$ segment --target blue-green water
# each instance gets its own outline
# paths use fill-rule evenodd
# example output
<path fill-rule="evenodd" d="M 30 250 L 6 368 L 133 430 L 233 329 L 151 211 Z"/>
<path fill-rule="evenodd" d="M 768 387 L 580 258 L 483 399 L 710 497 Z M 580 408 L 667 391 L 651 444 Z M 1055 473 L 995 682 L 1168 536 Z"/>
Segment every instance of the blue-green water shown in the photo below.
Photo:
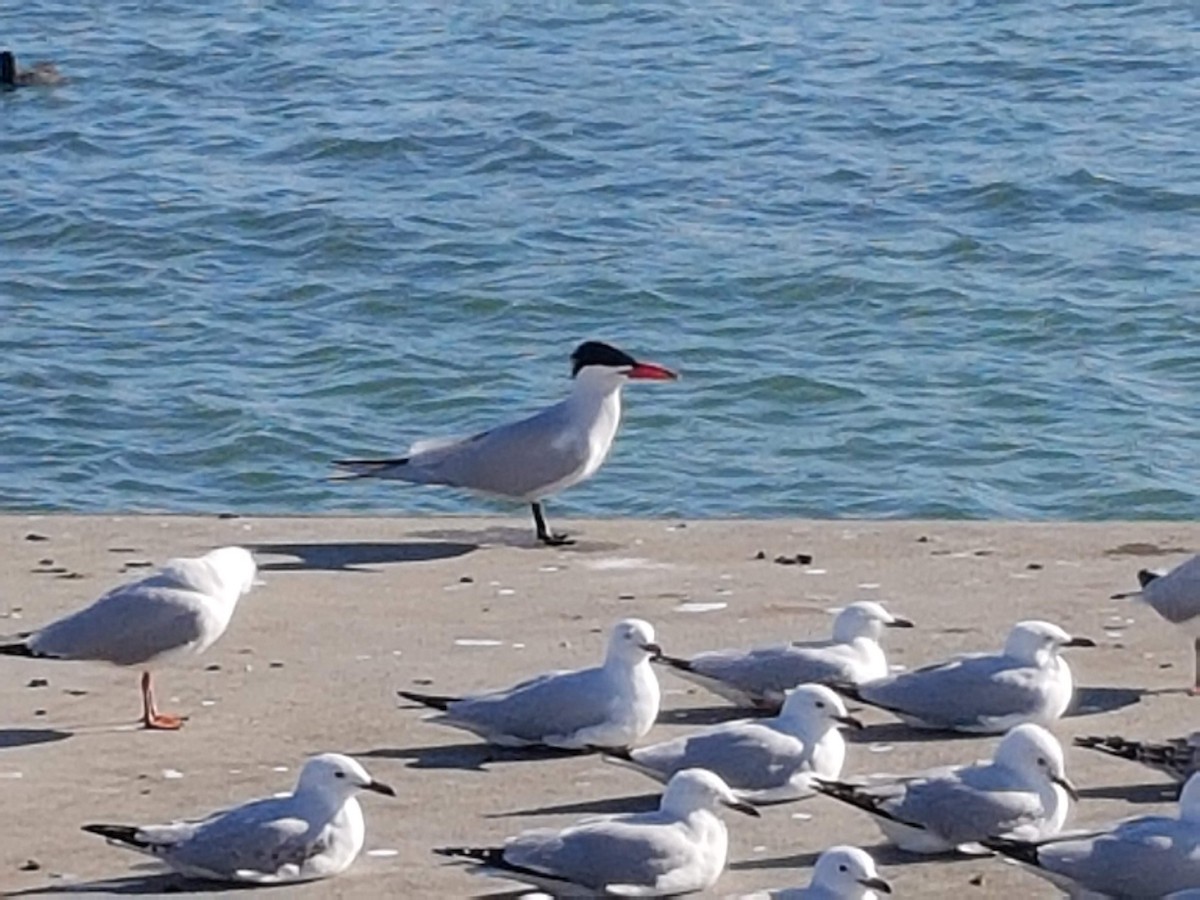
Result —
<path fill-rule="evenodd" d="M 485 3 L 25 2 L 0 4 L 0 37 L 27 62 L 52 56 L 74 81 L 64 88 L 0 93 L 0 507 L 9 510 L 474 511 L 486 505 L 443 489 L 326 481 L 330 458 L 401 451 L 416 437 L 468 431 L 557 399 L 567 388 L 569 350 L 593 336 L 682 370 L 683 382 L 627 389 L 626 423 L 607 468 L 551 505 L 552 514 L 1196 518 L 1200 502 L 1200 4 L 1174 2 L 611 2 Z"/>

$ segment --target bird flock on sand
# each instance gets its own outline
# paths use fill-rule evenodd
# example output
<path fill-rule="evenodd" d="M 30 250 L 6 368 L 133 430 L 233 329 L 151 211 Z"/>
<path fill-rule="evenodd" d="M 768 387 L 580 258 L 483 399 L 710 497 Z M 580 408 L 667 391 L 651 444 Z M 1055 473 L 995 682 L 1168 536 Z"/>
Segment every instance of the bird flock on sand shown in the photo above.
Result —
<path fill-rule="evenodd" d="M 910 671 L 890 669 L 882 642 L 886 629 L 919 627 L 875 602 L 858 600 L 836 614 L 829 639 L 706 652 L 685 659 L 663 652 L 651 623 L 631 617 L 613 625 L 603 659 L 594 667 L 540 674 L 509 687 L 462 696 L 398 692 L 437 724 L 466 731 L 491 745 L 599 755 L 665 786 L 654 811 L 587 817 L 567 827 L 525 830 L 498 846 L 438 847 L 435 853 L 556 897 L 645 897 L 685 895 L 714 887 L 726 867 L 729 841 L 723 810 L 759 817 L 765 808 L 820 795 L 862 811 L 897 850 L 911 854 L 991 854 L 1017 862 L 1074 897 L 1200 897 L 1200 733 L 1143 741 L 1114 736 L 1078 737 L 1076 745 L 1152 767 L 1183 783 L 1175 815 L 1135 817 L 1083 832 L 1064 830 L 1079 794 L 1068 776 L 1065 751 L 1051 730 L 1071 705 L 1076 689 L 1063 650 L 1094 645 L 1048 621 L 1019 620 L 995 652 L 964 655 Z M 593 475 L 604 462 L 619 427 L 621 389 L 628 380 L 672 381 L 674 372 L 590 340 L 572 354 L 574 386 L 568 398 L 528 418 L 461 439 L 420 443 L 402 458 L 345 460 L 337 464 L 346 475 L 446 485 L 530 503 L 538 542 L 557 546 L 571 541 L 546 525 L 543 503 L 550 496 Z M 83 830 L 158 859 L 186 877 L 263 886 L 336 876 L 354 862 L 366 840 L 359 792 L 396 793 L 348 756 L 325 752 L 306 760 L 293 792 L 162 825 L 80 823 Z M 184 721 L 155 705 L 150 672 L 162 664 L 201 653 L 219 639 L 258 573 L 250 551 L 226 546 L 196 558 L 173 559 L 152 576 L 113 589 L 85 608 L 0 646 L 0 654 L 51 660 L 92 660 L 141 669 L 142 724 L 148 729 L 177 730 Z M 914 729 L 1001 736 L 991 759 L 903 774 L 848 773 L 844 730 L 863 727 L 846 703 L 882 709 Z M 870 855 L 858 847 L 835 845 L 818 856 L 807 884 L 752 896 L 782 898 L 873 898 L 893 892 Z M 655 744 L 641 743 L 660 715 L 660 673 L 685 679 L 745 710 L 747 715 Z M 1164 574 L 1141 571 L 1134 596 L 1193 636 L 1198 662 L 1191 692 L 1200 695 L 1200 563 L 1199 556 Z"/>

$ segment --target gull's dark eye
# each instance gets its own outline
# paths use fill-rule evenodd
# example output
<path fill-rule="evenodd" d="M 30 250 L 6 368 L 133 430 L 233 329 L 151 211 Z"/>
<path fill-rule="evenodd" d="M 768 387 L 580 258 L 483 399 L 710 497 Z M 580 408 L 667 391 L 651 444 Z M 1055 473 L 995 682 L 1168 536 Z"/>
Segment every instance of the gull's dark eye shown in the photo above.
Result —
<path fill-rule="evenodd" d="M 341 771 L 338 771 L 334 773 L 336 778 L 345 778 L 345 773 Z"/>
<path fill-rule="evenodd" d="M 1037 764 L 1044 767 L 1047 765 L 1047 761 L 1045 757 L 1038 757 Z"/>
<path fill-rule="evenodd" d="M 839 871 L 842 872 L 846 872 L 848 871 L 848 867 L 844 864 L 840 865 L 839 866 Z"/>
<path fill-rule="evenodd" d="M 823 701 L 817 701 L 815 706 L 819 709 L 823 709 L 827 706 L 826 705 Z"/>

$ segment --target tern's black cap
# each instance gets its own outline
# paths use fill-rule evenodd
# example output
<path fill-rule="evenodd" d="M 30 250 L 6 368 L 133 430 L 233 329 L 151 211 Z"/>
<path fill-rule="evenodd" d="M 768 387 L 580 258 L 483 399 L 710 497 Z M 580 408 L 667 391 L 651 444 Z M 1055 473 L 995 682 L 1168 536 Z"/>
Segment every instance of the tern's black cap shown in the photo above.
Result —
<path fill-rule="evenodd" d="M 579 345 L 571 355 L 573 364 L 572 377 L 578 374 L 581 369 L 590 365 L 600 365 L 610 367 L 631 367 L 637 365 L 637 360 L 620 350 L 608 344 L 598 341 L 588 341 Z"/>

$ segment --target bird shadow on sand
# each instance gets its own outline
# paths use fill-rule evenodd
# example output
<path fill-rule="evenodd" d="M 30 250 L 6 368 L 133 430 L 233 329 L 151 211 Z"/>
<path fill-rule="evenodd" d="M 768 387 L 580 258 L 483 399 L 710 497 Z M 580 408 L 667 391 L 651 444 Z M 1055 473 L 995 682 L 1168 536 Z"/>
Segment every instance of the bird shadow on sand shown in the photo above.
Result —
<path fill-rule="evenodd" d="M 265 562 L 259 566 L 260 571 L 334 571 L 367 572 L 372 570 L 366 567 L 388 564 L 435 561 L 460 557 L 479 549 L 479 543 L 440 541 L 402 541 L 396 542 L 272 543 L 251 544 L 246 546 L 255 553 L 267 556 L 289 556 L 295 559 L 278 562 Z"/>
<path fill-rule="evenodd" d="M 953 851 L 928 855 L 910 854 L 889 844 L 879 844 L 874 846 L 862 846 L 878 864 L 886 866 L 891 865 L 906 865 L 928 863 L 940 864 L 983 859 L 987 857 L 982 854 L 971 855 Z M 823 851 L 813 851 L 782 857 L 760 858 L 736 861 L 729 864 L 727 869 L 746 871 L 773 869 L 811 869 Z"/>
<path fill-rule="evenodd" d="M 481 545 L 504 546 L 512 549 L 536 551 L 548 554 L 556 552 L 571 553 L 600 553 L 623 549 L 620 543 L 588 540 L 583 534 L 572 532 L 568 535 L 575 543 L 552 547 L 540 543 L 534 535 L 532 527 L 524 528 L 493 526 L 485 528 L 441 529 L 414 532 L 413 536 L 442 541 L 469 542 Z"/>
<path fill-rule="evenodd" d="M 486 771 L 489 765 L 498 764 L 565 759 L 590 754 L 594 751 L 576 751 L 551 748 L 510 748 L 496 747 L 480 742 L 406 748 L 380 748 L 352 754 L 366 758 L 398 760 L 408 760 L 408 768 L 423 769 L 457 769 L 471 771 Z"/>
<path fill-rule="evenodd" d="M 723 705 L 708 707 L 696 707 L 661 711 L 657 720 L 660 724 L 705 726 L 743 719 L 764 718 L 772 714 L 744 708 Z"/>
<path fill-rule="evenodd" d="M 848 741 L 855 744 L 894 743 L 912 743 L 978 740 L 988 736 L 947 730 L 920 729 L 900 722 L 889 722 L 866 725 L 863 729 L 852 731 L 846 730 L 842 732 Z"/>
<path fill-rule="evenodd" d="M 1089 799 L 1105 799 L 1120 800 L 1136 804 L 1172 803 L 1178 800 L 1182 785 L 1158 782 L 1153 783 L 1130 785 L 1109 785 L 1078 788 L 1079 797 Z"/>
<path fill-rule="evenodd" d="M 650 812 L 659 808 L 661 792 L 654 793 L 574 802 L 562 804 L 533 807 L 485 815 L 484 818 L 498 819 L 522 816 L 545 815 L 603 815 Z"/>
<path fill-rule="evenodd" d="M 0 751 L 39 744 L 50 743 L 64 740 L 73 736 L 74 732 L 51 729 L 0 728 Z"/>
<path fill-rule="evenodd" d="M 133 895 L 156 896 L 185 893 L 208 893 L 253 890 L 259 885 L 218 882 L 191 879 L 177 873 L 156 872 L 151 874 L 129 876 L 74 883 L 60 883 L 5 893 L 5 897 L 61 896 L 75 894 Z"/>
<path fill-rule="evenodd" d="M 1074 701 L 1065 714 L 1066 717 L 1074 718 L 1109 712 L 1137 704 L 1150 692 L 1146 690 L 1117 687 L 1081 687 L 1077 689 Z"/>

